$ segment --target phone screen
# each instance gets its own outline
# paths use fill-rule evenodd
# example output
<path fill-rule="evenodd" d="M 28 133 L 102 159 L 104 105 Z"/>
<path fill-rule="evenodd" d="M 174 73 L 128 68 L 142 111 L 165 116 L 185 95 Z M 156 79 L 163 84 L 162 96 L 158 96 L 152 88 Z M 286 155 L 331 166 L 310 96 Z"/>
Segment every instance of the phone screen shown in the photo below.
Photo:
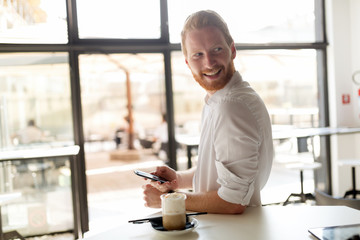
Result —
<path fill-rule="evenodd" d="M 139 176 L 149 179 L 153 180 L 154 181 L 158 181 L 162 183 L 167 182 L 167 180 L 152 174 L 137 170 L 136 170 L 133 172 Z"/>

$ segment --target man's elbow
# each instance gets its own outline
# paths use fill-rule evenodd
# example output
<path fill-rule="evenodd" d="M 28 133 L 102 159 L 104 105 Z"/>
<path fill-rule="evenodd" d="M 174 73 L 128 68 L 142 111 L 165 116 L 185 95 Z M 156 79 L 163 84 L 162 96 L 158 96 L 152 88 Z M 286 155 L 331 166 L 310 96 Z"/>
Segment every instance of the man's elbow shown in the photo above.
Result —
<path fill-rule="evenodd" d="M 240 214 L 244 213 L 244 212 L 246 208 L 247 207 L 240 204 L 231 204 L 231 206 L 228 206 L 225 211 L 226 214 Z"/>
<path fill-rule="evenodd" d="M 244 213 L 245 209 L 246 209 L 246 205 L 244 205 L 237 203 L 232 203 L 227 201 L 223 199 L 218 195 L 219 199 L 221 199 L 221 203 L 218 204 L 218 206 L 222 206 L 221 209 L 222 209 L 222 213 L 227 214 L 240 214 Z"/>

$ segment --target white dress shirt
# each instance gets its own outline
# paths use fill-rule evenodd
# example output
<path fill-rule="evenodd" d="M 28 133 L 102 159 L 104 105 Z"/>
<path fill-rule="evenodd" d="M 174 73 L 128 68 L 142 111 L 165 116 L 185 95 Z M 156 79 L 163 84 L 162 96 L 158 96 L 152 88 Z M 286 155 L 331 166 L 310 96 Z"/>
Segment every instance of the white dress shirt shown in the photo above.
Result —
<path fill-rule="evenodd" d="M 18 132 L 19 142 L 22 144 L 27 144 L 41 142 L 43 135 L 43 133 L 38 127 L 34 126 L 28 126 L 25 128 Z"/>
<path fill-rule="evenodd" d="M 219 197 L 228 202 L 250 206 L 257 206 L 261 205 L 260 191 L 266 183 L 270 174 L 273 157 L 273 144 L 270 118 L 266 108 L 263 102 L 256 92 L 251 88 L 247 82 L 243 81 L 239 72 L 235 72 L 229 83 L 222 89 L 215 92 L 211 97 L 207 96 L 205 100 L 206 103 L 203 110 L 198 162 L 193 182 L 195 192 L 205 192 L 217 190 Z"/>

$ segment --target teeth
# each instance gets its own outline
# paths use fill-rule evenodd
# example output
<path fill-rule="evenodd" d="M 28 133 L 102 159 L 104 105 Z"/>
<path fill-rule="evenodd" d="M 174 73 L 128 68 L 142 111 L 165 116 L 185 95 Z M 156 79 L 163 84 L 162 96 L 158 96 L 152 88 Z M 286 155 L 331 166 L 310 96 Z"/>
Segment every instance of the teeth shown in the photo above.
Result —
<path fill-rule="evenodd" d="M 209 73 L 206 75 L 212 76 L 216 74 L 218 72 L 212 72 L 214 73 Z"/>
<path fill-rule="evenodd" d="M 219 68 L 218 70 L 210 72 L 204 73 L 205 75 L 209 76 L 213 76 L 217 74 L 220 70 Z"/>

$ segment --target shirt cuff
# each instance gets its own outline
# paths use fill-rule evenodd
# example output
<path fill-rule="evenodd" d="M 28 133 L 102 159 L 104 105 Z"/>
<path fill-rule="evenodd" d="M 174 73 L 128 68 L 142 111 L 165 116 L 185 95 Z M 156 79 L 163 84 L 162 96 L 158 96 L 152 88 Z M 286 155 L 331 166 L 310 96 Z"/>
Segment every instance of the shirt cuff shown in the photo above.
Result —
<path fill-rule="evenodd" d="M 244 206 L 249 205 L 251 199 L 254 192 L 254 182 L 249 179 L 243 179 L 239 177 L 230 171 L 220 162 L 216 162 L 216 165 L 218 173 L 218 178 L 217 182 L 222 186 L 218 190 L 219 197 L 228 202 L 236 204 L 240 204 Z"/>

